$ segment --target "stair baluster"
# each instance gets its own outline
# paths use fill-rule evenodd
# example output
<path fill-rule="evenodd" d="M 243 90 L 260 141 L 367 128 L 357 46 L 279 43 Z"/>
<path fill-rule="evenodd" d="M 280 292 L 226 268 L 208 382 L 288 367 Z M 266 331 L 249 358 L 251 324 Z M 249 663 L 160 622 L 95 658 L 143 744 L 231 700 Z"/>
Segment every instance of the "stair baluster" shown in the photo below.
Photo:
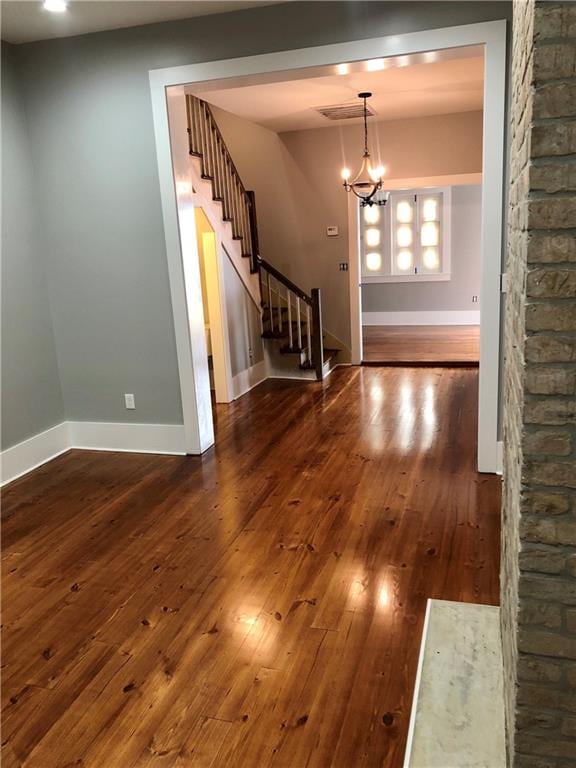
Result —
<path fill-rule="evenodd" d="M 193 104 L 190 99 L 186 99 L 186 103 L 187 121 L 188 126 L 187 130 L 188 134 L 188 138 L 189 154 L 195 154 L 195 151 L 193 135 L 193 123 L 192 114 Z"/>
<path fill-rule="evenodd" d="M 236 186 L 234 177 L 231 172 L 229 176 L 230 186 L 231 217 L 233 238 L 238 239 L 237 219 L 236 202 Z"/>
<path fill-rule="evenodd" d="M 287 296 L 288 318 L 289 345 L 289 349 L 292 350 L 294 346 L 293 341 L 292 315 L 292 307 L 291 292 L 289 288 L 287 288 Z"/>
<path fill-rule="evenodd" d="M 188 131 L 189 131 L 189 142 L 190 152 L 195 155 L 199 155 L 200 151 L 197 133 L 198 130 L 196 116 L 196 106 L 194 101 L 188 98 L 187 103 Z"/>
<path fill-rule="evenodd" d="M 241 223 L 240 190 L 239 182 L 237 178 L 234 178 L 233 186 L 234 186 L 234 215 L 236 234 L 236 238 L 241 239 L 242 238 Z"/>
<path fill-rule="evenodd" d="M 201 148 L 201 155 L 202 177 L 208 179 L 211 177 L 209 166 L 209 162 L 206 137 L 206 123 L 204 113 L 203 102 L 198 102 L 199 131 Z"/>
<path fill-rule="evenodd" d="M 210 130 L 212 138 L 213 144 L 214 170 L 213 200 L 222 200 L 222 187 L 221 156 L 220 149 L 216 134 L 210 125 Z"/>
<path fill-rule="evenodd" d="M 215 175 L 214 162 L 214 158 L 212 138 L 212 131 L 207 116 L 206 106 L 204 103 L 203 108 L 203 121 L 205 128 L 205 132 L 207 152 L 209 175 L 213 180 Z"/>
<path fill-rule="evenodd" d="M 301 350 L 302 348 L 302 339 L 301 318 L 300 301 L 300 297 L 297 296 L 296 305 L 297 338 L 298 342 L 298 349 Z"/>
<path fill-rule="evenodd" d="M 312 366 L 312 356 L 311 333 L 311 314 L 310 305 L 307 304 L 306 309 L 307 316 L 306 321 L 307 345 L 307 361 L 310 366 Z"/>
<path fill-rule="evenodd" d="M 249 230 L 248 209 L 246 199 L 247 198 L 243 197 L 242 204 L 242 220 L 243 240 L 242 251 L 243 255 L 251 255 L 251 243 L 250 241 Z"/>
<path fill-rule="evenodd" d="M 277 282 L 277 307 L 278 323 L 279 333 L 282 334 L 282 313 L 283 315 L 282 300 L 280 287 L 280 283 Z"/>
<path fill-rule="evenodd" d="M 268 302 L 268 311 L 270 326 L 270 330 L 273 334 L 274 328 L 273 307 L 272 302 L 271 277 L 270 273 L 267 273 Z"/>
<path fill-rule="evenodd" d="M 232 217 L 230 202 L 229 189 L 229 176 L 228 172 L 227 159 L 225 154 L 223 153 L 222 159 L 223 169 L 223 179 L 224 217 L 226 221 L 231 221 Z"/>

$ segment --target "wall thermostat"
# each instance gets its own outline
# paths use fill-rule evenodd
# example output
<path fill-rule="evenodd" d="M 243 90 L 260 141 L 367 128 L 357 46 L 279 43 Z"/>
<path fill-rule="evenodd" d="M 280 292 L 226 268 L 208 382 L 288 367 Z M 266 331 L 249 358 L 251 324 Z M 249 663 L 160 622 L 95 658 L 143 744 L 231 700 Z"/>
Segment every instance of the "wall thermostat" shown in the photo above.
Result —
<path fill-rule="evenodd" d="M 327 226 L 326 229 L 326 234 L 329 238 L 330 237 L 338 236 L 339 232 L 338 226 Z"/>

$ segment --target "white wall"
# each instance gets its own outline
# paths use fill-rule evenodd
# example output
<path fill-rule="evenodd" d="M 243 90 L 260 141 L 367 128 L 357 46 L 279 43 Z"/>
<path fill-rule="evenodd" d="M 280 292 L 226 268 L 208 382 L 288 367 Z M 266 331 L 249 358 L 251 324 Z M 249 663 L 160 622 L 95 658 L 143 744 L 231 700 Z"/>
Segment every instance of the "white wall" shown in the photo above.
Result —
<path fill-rule="evenodd" d="M 236 376 L 264 360 L 263 342 L 261 336 L 260 315 L 259 311 L 227 255 L 223 259 L 224 269 L 224 278 L 227 307 L 228 327 L 232 375 Z"/>

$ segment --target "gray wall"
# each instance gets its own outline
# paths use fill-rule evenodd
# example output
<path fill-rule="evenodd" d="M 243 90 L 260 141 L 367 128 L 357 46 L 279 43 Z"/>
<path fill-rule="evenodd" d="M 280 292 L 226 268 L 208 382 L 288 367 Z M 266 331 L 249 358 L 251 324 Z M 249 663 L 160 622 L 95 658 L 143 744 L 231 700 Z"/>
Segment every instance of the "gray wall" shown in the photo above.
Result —
<path fill-rule="evenodd" d="M 47 261 L 58 355 L 67 416 L 72 419 L 168 423 L 181 422 L 182 416 L 156 163 L 148 75 L 151 69 L 508 17 L 509 2 L 357 2 L 353 3 L 311 2 L 264 7 L 246 11 L 17 46 L 17 53 L 24 77 L 23 93 L 28 111 L 40 210 L 45 226 L 42 237 Z M 136 411 L 124 410 L 123 392 L 136 393 Z"/>
<path fill-rule="evenodd" d="M 362 308 L 364 312 L 409 311 L 479 310 L 479 303 L 472 303 L 472 295 L 480 295 L 481 271 L 481 185 L 468 185 L 452 188 L 451 248 L 451 280 L 446 282 L 367 284 L 362 287 Z"/>
<path fill-rule="evenodd" d="M 227 256 L 223 259 L 224 267 L 224 280 L 228 321 L 228 330 L 230 341 L 231 363 L 232 375 L 234 376 L 262 361 L 264 357 L 263 343 L 261 338 L 260 315 L 257 307 L 245 287 L 232 262 Z"/>
<path fill-rule="evenodd" d="M 1 447 L 5 449 L 62 421 L 64 414 L 44 264 L 45 248 L 40 234 L 27 121 L 21 97 L 21 89 L 12 46 L 4 45 L 2 49 L 2 260 L 2 414 Z"/>

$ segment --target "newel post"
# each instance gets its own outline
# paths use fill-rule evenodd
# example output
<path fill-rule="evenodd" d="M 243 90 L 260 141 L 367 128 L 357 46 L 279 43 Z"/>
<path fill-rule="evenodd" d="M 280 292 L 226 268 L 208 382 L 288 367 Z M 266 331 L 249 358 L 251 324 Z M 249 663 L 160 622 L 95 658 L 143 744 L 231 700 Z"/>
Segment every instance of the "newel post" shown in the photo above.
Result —
<path fill-rule="evenodd" d="M 254 191 L 249 190 L 245 192 L 249 201 L 249 219 L 251 239 L 251 259 L 252 263 L 251 268 L 251 272 L 256 272 L 259 268 L 259 259 L 260 255 L 259 250 L 259 245 L 257 223 L 255 197 Z"/>
<path fill-rule="evenodd" d="M 313 349 L 313 358 L 317 380 L 323 380 L 323 361 L 324 357 L 323 352 L 322 323 L 321 296 L 321 292 L 319 288 L 314 288 L 311 290 L 312 306 L 312 313 L 313 335 L 312 343 Z"/>

